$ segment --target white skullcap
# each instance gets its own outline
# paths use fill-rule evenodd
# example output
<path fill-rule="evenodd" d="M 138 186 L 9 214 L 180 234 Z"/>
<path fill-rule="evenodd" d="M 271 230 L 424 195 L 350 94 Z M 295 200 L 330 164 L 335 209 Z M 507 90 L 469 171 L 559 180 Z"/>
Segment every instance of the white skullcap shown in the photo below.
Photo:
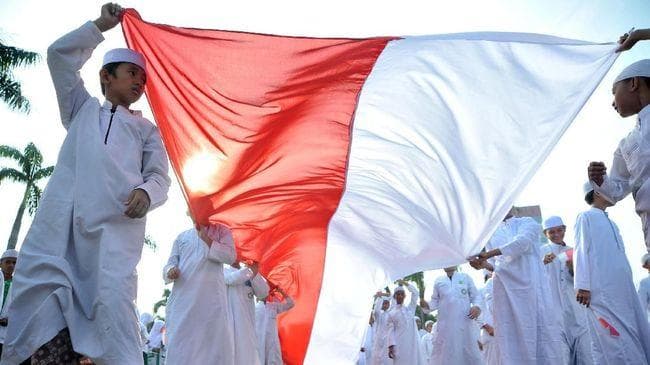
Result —
<path fill-rule="evenodd" d="M 643 255 L 642 260 L 642 264 L 645 265 L 649 260 L 650 262 L 650 253 L 645 253 L 647 254 Z"/>
<path fill-rule="evenodd" d="M 425 323 L 425 327 L 429 325 L 429 324 L 433 325 L 434 323 L 435 322 L 431 320 L 427 320 Z"/>
<path fill-rule="evenodd" d="M 140 322 L 144 325 L 146 325 L 154 320 L 153 314 L 146 312 L 140 314 Z"/>
<path fill-rule="evenodd" d="M 146 63 L 143 55 L 137 52 L 127 48 L 117 48 L 109 51 L 105 54 L 103 60 L 102 67 L 108 64 L 118 62 L 127 62 L 132 63 L 137 65 L 146 71 Z"/>
<path fill-rule="evenodd" d="M 543 225 L 543 230 L 548 230 L 546 229 L 557 227 L 564 226 L 564 224 L 562 220 L 559 216 L 551 216 L 544 220 Z"/>
<path fill-rule="evenodd" d="M 399 285 L 395 287 L 393 291 L 393 294 L 397 293 L 398 291 L 405 292 L 405 290 L 404 286 L 400 285 Z"/>
<path fill-rule="evenodd" d="M 650 77 L 650 59 L 644 59 L 633 63 L 628 66 L 615 78 L 614 83 L 615 84 L 620 81 L 628 79 L 634 77 Z"/>
<path fill-rule="evenodd" d="M 0 258 L 0 260 L 7 258 L 17 258 L 18 256 L 18 251 L 14 249 L 9 249 L 5 251 Z"/>

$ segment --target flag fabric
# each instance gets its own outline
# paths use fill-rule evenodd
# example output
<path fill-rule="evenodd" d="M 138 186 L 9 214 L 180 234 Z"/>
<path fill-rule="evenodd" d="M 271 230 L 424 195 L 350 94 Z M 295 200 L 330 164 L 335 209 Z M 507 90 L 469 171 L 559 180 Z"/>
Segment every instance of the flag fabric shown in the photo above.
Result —
<path fill-rule="evenodd" d="M 372 305 L 371 295 L 390 281 L 418 271 L 459 264 L 482 248 L 517 196 L 558 141 L 616 59 L 615 44 L 598 44 L 534 34 L 504 33 L 474 33 L 408 37 L 383 37 L 363 39 L 294 37 L 175 27 L 145 22 L 133 9 L 127 10 L 121 24 L 129 47 L 143 53 L 148 64 L 146 95 L 193 217 L 199 223 L 224 223 L 233 230 L 239 258 L 259 261 L 262 274 L 293 297 L 297 306 L 278 318 L 283 357 L 287 364 L 352 364 L 357 358 Z"/>

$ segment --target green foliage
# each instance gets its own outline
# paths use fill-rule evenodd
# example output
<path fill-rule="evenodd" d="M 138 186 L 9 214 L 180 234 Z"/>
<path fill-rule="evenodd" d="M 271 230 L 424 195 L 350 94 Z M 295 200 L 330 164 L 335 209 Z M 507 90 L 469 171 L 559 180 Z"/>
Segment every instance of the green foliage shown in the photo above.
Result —
<path fill-rule="evenodd" d="M 54 170 L 54 166 L 42 167 L 43 157 L 41 153 L 33 143 L 29 143 L 22 152 L 13 147 L 5 145 L 0 145 L 0 158 L 6 158 L 12 160 L 18 167 L 6 167 L 0 168 L 0 185 L 6 181 L 10 181 L 25 184 L 25 190 L 8 242 L 8 248 L 15 248 L 16 243 L 22 220 L 23 212 L 27 207 L 30 215 L 32 215 L 36 212 L 40 198 L 42 194 L 42 189 L 36 184 L 41 180 L 51 176 Z"/>
<path fill-rule="evenodd" d="M 13 68 L 34 64 L 41 58 L 37 53 L 6 45 L 0 40 L 0 98 L 8 105 L 10 109 L 22 112 L 29 113 L 30 109 L 30 104 L 26 97 L 23 96 L 21 86 L 15 78 L 12 71 Z"/>
<path fill-rule="evenodd" d="M 155 303 L 153 308 L 153 312 L 155 316 L 164 320 L 164 318 L 160 317 L 157 313 L 161 306 L 162 307 L 166 307 L 169 296 L 171 293 L 170 289 L 165 288 L 163 294 L 162 299 Z"/>
<path fill-rule="evenodd" d="M 154 252 L 157 252 L 158 246 L 157 244 L 150 235 L 146 234 L 144 240 L 144 245 L 150 249 Z"/>

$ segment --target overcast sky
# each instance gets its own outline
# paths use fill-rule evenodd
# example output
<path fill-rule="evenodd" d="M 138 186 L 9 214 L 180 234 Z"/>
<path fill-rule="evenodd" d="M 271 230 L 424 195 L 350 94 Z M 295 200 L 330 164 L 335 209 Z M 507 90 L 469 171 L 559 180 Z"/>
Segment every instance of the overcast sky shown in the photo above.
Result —
<path fill-rule="evenodd" d="M 223 1 L 130 1 L 119 4 L 137 9 L 146 21 L 182 26 L 278 34 L 329 37 L 353 37 L 414 35 L 482 31 L 499 31 L 541 33 L 596 42 L 612 42 L 632 27 L 643 28 L 650 27 L 650 5 L 647 0 L 618 2 L 603 0 L 586 1 L 556 0 L 532 1 L 359 1 Z M 542 215 L 561 215 L 568 225 L 567 242 L 572 243 L 574 217 L 587 207 L 582 199 L 581 187 L 586 179 L 586 166 L 590 160 L 603 160 L 609 165 L 618 142 L 635 124 L 636 118 L 621 119 L 611 107 L 611 82 L 618 72 L 629 63 L 650 55 L 650 42 L 621 55 L 613 68 L 517 201 L 517 205 L 541 205 Z M 63 34 L 98 16 L 103 1 L 74 1 L 56 2 L 29 0 L 3 0 L 0 4 L 0 37 L 5 43 L 45 54 L 46 47 Z M 0 106 L 0 143 L 20 148 L 33 141 L 43 153 L 46 166 L 53 164 L 66 133 L 59 121 L 54 92 L 44 59 L 39 65 L 15 71 L 32 105 L 32 113 L 27 115 L 9 111 L 4 104 Z M 159 250 L 155 253 L 145 248 L 139 270 L 138 306 L 144 311 L 151 311 L 152 304 L 160 298 L 163 287 L 161 271 L 176 235 L 190 226 L 183 198 L 175 178 L 168 203 L 149 215 L 147 231 L 158 242 Z M 648 274 L 640 267 L 640 257 L 645 251 L 639 219 L 634 212 L 633 203 L 629 197 L 610 210 L 610 215 L 621 229 L 636 283 Z M 102 56 L 108 49 L 126 46 L 119 26 L 105 34 L 106 40 L 97 48 L 93 57 L 81 71 L 90 94 L 101 96 L 97 74 Z M 23 186 L 4 182 L 0 187 L 0 242 L 6 242 L 23 192 Z M 153 120 L 146 99 L 142 98 L 134 107 Z M 32 219 L 25 216 L 19 240 L 24 236 Z M 427 272 L 428 296 L 433 278 L 439 271 Z M 467 266 L 462 268 L 478 279 L 479 275 Z M 9 166 L 12 162 L 0 158 L 0 166 Z M 542 99 L 539 104 L 529 108 L 544 108 Z"/>

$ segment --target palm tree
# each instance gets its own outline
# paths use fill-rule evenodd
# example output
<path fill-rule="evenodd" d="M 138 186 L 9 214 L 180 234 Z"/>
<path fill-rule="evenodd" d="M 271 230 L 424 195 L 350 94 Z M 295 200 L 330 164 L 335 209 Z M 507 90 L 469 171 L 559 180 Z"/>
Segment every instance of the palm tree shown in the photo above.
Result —
<path fill-rule="evenodd" d="M 42 191 L 37 184 L 39 180 L 49 177 L 53 172 L 54 166 L 44 167 L 41 166 L 43 158 L 41 153 L 33 143 L 29 143 L 22 153 L 17 149 L 6 145 L 0 145 L 0 157 L 4 157 L 12 159 L 17 162 L 19 168 L 4 167 L 0 169 L 0 184 L 6 179 L 16 182 L 22 183 L 26 185 L 25 192 L 17 213 L 7 245 L 7 249 L 11 249 L 15 248 L 25 209 L 28 208 L 29 214 L 33 215 L 37 208 Z"/>
<path fill-rule="evenodd" d="M 6 45 L 0 40 L 0 99 L 7 103 L 10 109 L 22 112 L 29 113 L 30 109 L 30 103 L 22 94 L 21 86 L 19 82 L 15 80 L 12 69 L 21 66 L 33 64 L 41 58 L 37 53 Z"/>

